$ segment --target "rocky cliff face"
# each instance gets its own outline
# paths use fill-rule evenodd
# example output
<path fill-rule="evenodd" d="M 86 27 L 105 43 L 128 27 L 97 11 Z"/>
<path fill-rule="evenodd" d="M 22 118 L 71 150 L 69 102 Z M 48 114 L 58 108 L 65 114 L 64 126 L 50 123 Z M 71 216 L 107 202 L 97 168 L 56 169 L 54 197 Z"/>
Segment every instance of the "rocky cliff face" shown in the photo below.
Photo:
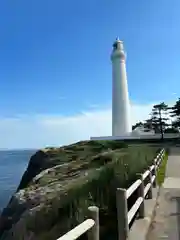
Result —
<path fill-rule="evenodd" d="M 92 169 L 97 169 L 106 163 L 112 160 L 111 152 L 118 148 L 121 148 L 122 144 L 112 141 L 111 144 L 104 142 L 85 141 L 64 147 L 58 148 L 50 148 L 41 150 L 31 157 L 28 167 L 23 176 L 16 193 L 12 197 L 9 203 L 2 213 L 0 219 L 0 239 L 10 240 L 29 239 L 33 240 L 38 239 L 56 239 L 59 235 L 67 230 L 68 219 L 69 217 L 66 213 L 68 210 L 64 208 L 66 201 L 70 201 L 71 198 L 74 198 L 74 194 L 73 189 L 86 183 L 86 180 L 89 174 L 92 174 Z M 61 215 L 63 220 L 66 226 L 58 220 Z"/>
<path fill-rule="evenodd" d="M 86 214 L 88 206 L 93 205 L 100 207 L 100 215 L 101 233 L 103 237 L 107 236 L 106 231 L 108 229 L 113 232 L 118 232 L 113 229 L 117 225 L 113 221 L 116 217 L 116 212 L 115 193 L 117 187 L 126 187 L 134 181 L 137 172 L 140 172 L 148 166 L 152 161 L 157 151 L 157 147 L 141 146 L 129 147 L 125 144 L 119 141 L 82 141 L 68 146 L 57 148 L 49 148 L 38 151 L 30 160 L 27 169 L 24 174 L 16 192 L 12 197 L 9 203 L 2 213 L 0 219 L 0 240 L 55 240 L 81 222 L 88 216 Z M 85 235 L 83 239 L 87 239 Z"/>

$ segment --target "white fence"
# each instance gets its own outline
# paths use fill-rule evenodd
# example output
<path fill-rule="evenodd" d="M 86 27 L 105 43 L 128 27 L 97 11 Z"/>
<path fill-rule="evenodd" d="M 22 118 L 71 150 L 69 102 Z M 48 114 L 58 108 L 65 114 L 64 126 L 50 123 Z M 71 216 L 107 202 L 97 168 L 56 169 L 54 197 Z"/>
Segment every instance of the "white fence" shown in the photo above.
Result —
<path fill-rule="evenodd" d="M 154 160 L 154 164 L 146 171 L 142 174 L 138 174 L 140 178 L 134 182 L 128 189 L 124 189 L 118 188 L 116 195 L 117 214 L 118 224 L 118 240 L 127 240 L 129 231 L 129 225 L 137 212 L 138 212 L 140 218 L 145 218 L 145 212 L 144 201 L 147 199 L 152 199 L 152 187 L 156 187 L 156 180 L 157 180 L 156 176 L 157 170 L 163 158 L 165 151 L 163 148 Z M 79 225 L 58 239 L 59 240 L 74 240 L 76 239 L 86 232 L 88 232 L 88 240 L 99 240 L 99 210 L 97 206 L 92 206 L 88 208 L 89 218 Z M 133 205 L 129 211 L 128 210 L 127 202 L 129 197 L 137 190 L 138 192 L 138 196 L 136 201 Z M 144 184 L 145 180 L 149 182 L 146 185 Z"/>
<path fill-rule="evenodd" d="M 140 178 L 133 183 L 127 190 L 125 189 L 118 188 L 117 191 L 116 198 L 117 212 L 118 226 L 118 230 L 119 240 L 124 240 L 128 239 L 129 227 L 129 225 L 131 222 L 136 213 L 138 212 L 139 216 L 139 218 L 144 218 L 145 214 L 144 202 L 146 198 L 151 199 L 152 199 L 152 187 L 156 187 L 157 183 L 157 179 L 156 176 L 157 170 L 159 167 L 163 158 L 165 151 L 163 148 L 154 160 L 154 164 L 153 165 L 149 167 L 149 169 L 142 174 L 138 174 Z M 136 201 L 129 211 L 128 212 L 127 202 L 128 198 L 137 190 L 138 190 L 138 197 Z M 145 180 L 148 180 L 146 185 L 144 184 Z"/>
<path fill-rule="evenodd" d="M 80 224 L 70 231 L 58 239 L 59 240 L 74 240 L 81 236 L 83 234 L 88 231 L 88 239 L 91 240 L 99 240 L 99 208 L 95 206 L 90 206 L 88 209 L 89 215 L 89 219 L 85 220 L 84 222 Z"/>

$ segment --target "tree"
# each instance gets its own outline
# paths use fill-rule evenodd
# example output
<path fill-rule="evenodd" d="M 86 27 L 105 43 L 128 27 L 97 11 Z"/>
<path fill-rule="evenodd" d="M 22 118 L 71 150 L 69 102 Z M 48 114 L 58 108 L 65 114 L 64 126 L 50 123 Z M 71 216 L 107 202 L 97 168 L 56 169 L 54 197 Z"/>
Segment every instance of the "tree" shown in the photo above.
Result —
<path fill-rule="evenodd" d="M 179 128 L 180 126 L 180 97 L 176 102 L 174 106 L 170 108 L 171 112 L 170 110 L 171 116 L 172 117 L 174 118 L 175 116 L 175 120 L 172 122 L 172 126 L 176 128 Z"/>
<path fill-rule="evenodd" d="M 153 126 L 153 122 L 152 118 L 145 120 L 144 127 L 145 128 L 149 130 L 149 131 L 154 129 Z"/>
<path fill-rule="evenodd" d="M 151 120 L 150 118 L 154 131 L 155 129 L 155 133 L 161 133 L 161 137 L 163 140 L 164 136 L 164 131 L 166 127 L 167 126 L 168 126 L 167 122 L 168 118 L 166 117 L 165 116 L 167 112 L 168 108 L 168 104 L 167 106 L 164 102 L 159 103 L 161 104 L 154 105 L 152 111 L 151 116 Z"/>
<path fill-rule="evenodd" d="M 172 127 L 170 128 L 166 128 L 164 132 L 165 133 L 179 133 L 179 130 L 176 128 Z"/>
<path fill-rule="evenodd" d="M 132 130 L 135 130 L 137 127 L 142 126 L 143 126 L 143 123 L 141 122 L 140 122 L 136 123 L 136 124 L 132 126 Z"/>

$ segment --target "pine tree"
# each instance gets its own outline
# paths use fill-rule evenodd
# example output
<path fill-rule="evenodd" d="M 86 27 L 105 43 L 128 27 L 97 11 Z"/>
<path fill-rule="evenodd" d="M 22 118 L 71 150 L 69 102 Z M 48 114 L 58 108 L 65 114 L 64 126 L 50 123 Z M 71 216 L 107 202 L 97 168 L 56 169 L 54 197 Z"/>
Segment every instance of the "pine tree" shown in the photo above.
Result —
<path fill-rule="evenodd" d="M 171 117 L 175 118 L 176 119 L 172 122 L 172 126 L 176 128 L 179 128 L 180 126 L 180 97 L 176 102 L 174 106 L 170 108 L 171 112 L 169 113 L 171 113 Z"/>
<path fill-rule="evenodd" d="M 132 130 L 135 130 L 137 127 L 142 126 L 143 126 L 143 123 L 141 122 L 140 122 L 136 123 L 136 124 L 132 126 Z"/>
<path fill-rule="evenodd" d="M 153 130 L 154 128 L 155 133 L 161 133 L 161 137 L 163 140 L 164 136 L 164 131 L 166 127 L 167 126 L 168 126 L 167 122 L 168 118 L 163 115 L 166 115 L 168 109 L 168 105 L 167 105 L 163 102 L 159 103 L 161 104 L 154 105 L 152 111 L 151 115 L 151 119 L 149 121 L 151 122 L 152 126 Z"/>
<path fill-rule="evenodd" d="M 144 127 L 145 128 L 149 130 L 153 130 L 154 129 L 153 125 L 153 121 L 151 117 L 150 119 L 145 120 Z"/>

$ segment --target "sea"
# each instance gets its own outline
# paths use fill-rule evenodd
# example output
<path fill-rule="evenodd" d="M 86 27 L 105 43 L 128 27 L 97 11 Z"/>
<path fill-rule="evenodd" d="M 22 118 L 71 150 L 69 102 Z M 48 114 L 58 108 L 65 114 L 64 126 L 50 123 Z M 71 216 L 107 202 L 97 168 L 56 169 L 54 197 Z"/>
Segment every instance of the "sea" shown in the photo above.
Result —
<path fill-rule="evenodd" d="M 35 150 L 3 150 L 1 151 L 0 152 L 0 212 L 1 212 L 3 208 L 7 205 L 12 195 L 16 190 L 20 182 L 22 176 L 27 167 L 29 161 L 31 156 L 37 151 Z"/>

